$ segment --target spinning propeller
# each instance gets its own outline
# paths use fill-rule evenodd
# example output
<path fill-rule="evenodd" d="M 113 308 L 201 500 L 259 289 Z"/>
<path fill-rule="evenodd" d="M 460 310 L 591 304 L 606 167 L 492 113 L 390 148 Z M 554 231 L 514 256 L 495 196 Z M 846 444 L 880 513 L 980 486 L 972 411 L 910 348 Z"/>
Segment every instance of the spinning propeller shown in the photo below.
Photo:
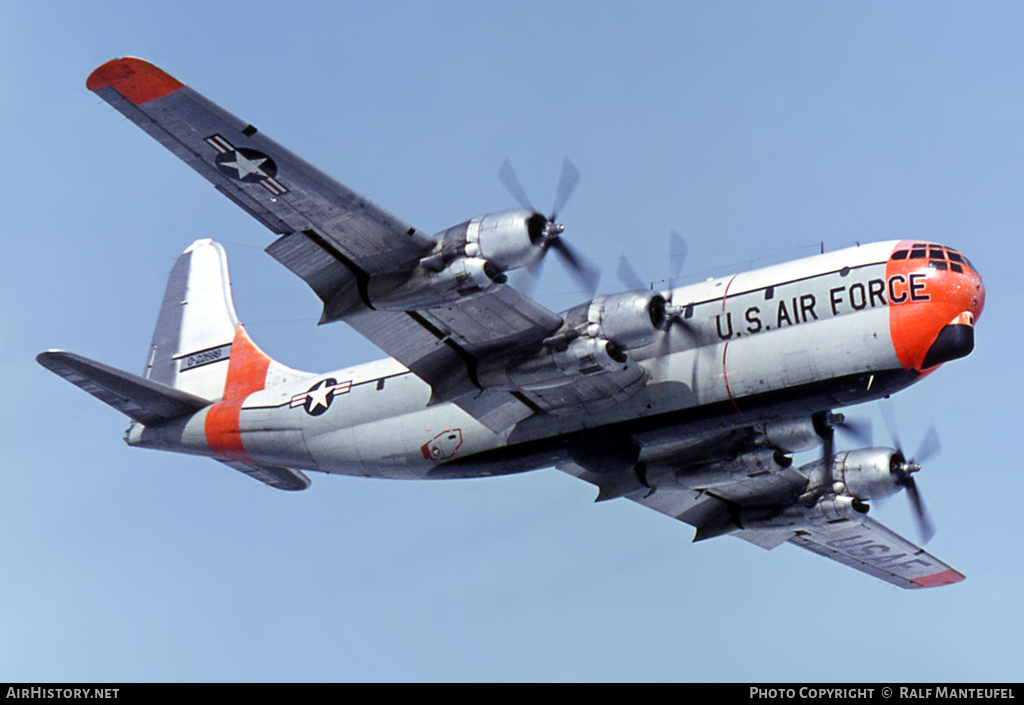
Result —
<path fill-rule="evenodd" d="M 934 425 L 929 427 L 914 457 L 908 460 L 899 437 L 895 416 L 890 405 L 883 403 L 881 409 L 889 433 L 896 450 L 890 465 L 890 472 L 896 485 L 906 490 L 909 498 L 921 538 L 922 543 L 927 543 L 935 533 L 933 525 L 925 509 L 923 501 L 913 475 L 922 469 L 922 463 L 936 455 L 942 448 Z M 835 429 L 843 430 L 862 444 L 870 445 L 872 441 L 870 422 L 846 420 L 843 414 L 824 412 L 814 415 L 813 419 L 816 429 L 823 440 L 822 455 L 825 477 L 822 485 L 828 491 L 832 490 L 834 485 L 832 457 L 835 452 Z"/>
<path fill-rule="evenodd" d="M 898 433 L 895 416 L 890 405 L 882 403 L 881 407 L 882 413 L 897 453 L 893 460 L 891 471 L 894 475 L 896 484 L 904 488 L 909 497 L 923 542 L 927 543 L 934 534 L 934 528 L 926 512 L 921 495 L 917 487 L 913 474 L 921 470 L 922 463 L 938 454 L 941 450 L 941 444 L 934 425 L 930 426 L 921 442 L 917 452 L 911 459 L 907 460 Z"/>
<path fill-rule="evenodd" d="M 557 222 L 558 213 L 562 210 L 577 186 L 580 178 L 579 171 L 568 158 L 564 158 L 556 192 L 554 204 L 550 216 L 545 216 L 534 207 L 521 184 L 510 162 L 506 157 L 499 168 L 498 173 L 499 180 L 522 207 L 534 212 L 528 223 L 531 242 L 540 248 L 545 255 L 550 248 L 555 250 L 576 280 L 589 296 L 594 296 L 600 276 L 599 270 L 568 245 L 561 236 L 565 226 Z M 527 269 L 530 281 L 534 281 L 538 278 L 543 257 Z"/>
<path fill-rule="evenodd" d="M 676 232 L 672 231 L 669 238 L 669 275 L 666 280 L 668 291 L 667 298 L 661 299 L 660 307 L 656 313 L 657 327 L 662 331 L 657 342 L 654 357 L 660 359 L 669 351 L 669 337 L 673 326 L 678 326 L 690 333 L 694 332 L 690 326 L 682 317 L 686 307 L 673 304 L 676 282 L 684 266 L 688 250 L 687 242 Z M 617 273 L 620 282 L 629 289 L 639 290 L 649 288 L 636 272 L 625 255 L 620 257 Z"/>

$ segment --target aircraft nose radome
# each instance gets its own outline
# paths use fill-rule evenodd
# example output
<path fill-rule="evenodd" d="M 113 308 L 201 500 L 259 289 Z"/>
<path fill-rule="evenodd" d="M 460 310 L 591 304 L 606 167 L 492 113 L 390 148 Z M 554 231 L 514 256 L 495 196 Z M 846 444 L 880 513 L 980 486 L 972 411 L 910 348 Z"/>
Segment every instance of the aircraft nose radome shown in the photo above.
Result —
<path fill-rule="evenodd" d="M 943 363 L 968 355 L 974 348 L 974 325 L 984 308 L 985 294 L 982 279 L 967 258 L 952 248 L 929 242 L 903 241 L 895 247 L 887 265 L 886 274 L 891 338 L 900 363 L 905 369 L 923 372 Z"/>

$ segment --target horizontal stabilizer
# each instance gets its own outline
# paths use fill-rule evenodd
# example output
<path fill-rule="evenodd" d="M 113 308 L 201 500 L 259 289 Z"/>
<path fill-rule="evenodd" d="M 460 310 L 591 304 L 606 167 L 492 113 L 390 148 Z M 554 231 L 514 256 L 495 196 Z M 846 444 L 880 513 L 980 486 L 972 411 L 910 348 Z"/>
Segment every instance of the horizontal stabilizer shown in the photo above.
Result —
<path fill-rule="evenodd" d="M 147 425 L 153 425 L 195 412 L 209 405 L 210 401 L 195 395 L 89 359 L 70 352 L 51 350 L 39 354 L 36 359 L 39 364 L 134 420 Z"/>
<path fill-rule="evenodd" d="M 262 465 L 244 461 L 226 460 L 218 460 L 224 464 L 272 487 L 279 490 L 294 491 L 304 490 L 310 486 L 311 482 L 305 474 L 297 470 L 278 466 Z"/>

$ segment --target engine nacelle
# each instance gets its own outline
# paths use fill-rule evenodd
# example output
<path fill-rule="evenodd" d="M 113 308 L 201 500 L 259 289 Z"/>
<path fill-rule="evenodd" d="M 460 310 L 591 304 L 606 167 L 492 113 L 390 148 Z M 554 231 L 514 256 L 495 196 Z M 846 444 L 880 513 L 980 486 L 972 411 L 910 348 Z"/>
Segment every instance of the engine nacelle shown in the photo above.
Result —
<path fill-rule="evenodd" d="M 408 277 L 402 278 L 391 276 L 370 278 L 367 288 L 367 295 L 373 307 L 382 310 L 411 310 L 439 306 L 446 303 L 482 293 L 496 284 L 505 283 L 506 277 L 494 264 L 480 257 L 460 257 L 449 261 L 441 268 L 436 270 L 422 266 L 417 267 Z"/>
<path fill-rule="evenodd" d="M 514 209 L 479 216 L 450 228 L 435 236 L 438 244 L 433 253 L 423 260 L 423 267 L 438 267 L 437 262 L 444 262 L 456 257 L 484 258 L 503 272 L 531 265 L 544 256 L 544 235 L 549 222 L 543 215 L 527 209 Z"/>
<path fill-rule="evenodd" d="M 653 291 L 628 291 L 621 293 L 595 297 L 586 309 L 586 334 L 594 338 L 602 338 L 612 341 L 624 349 L 633 349 L 643 347 L 651 343 L 659 332 L 665 321 L 666 299 Z"/>
<path fill-rule="evenodd" d="M 645 374 L 642 368 L 630 360 L 625 350 L 651 343 L 664 317 L 665 300 L 655 292 L 633 291 L 598 297 L 591 301 L 574 307 L 563 314 L 564 323 L 561 329 L 548 339 L 542 348 L 510 358 L 490 360 L 477 374 L 482 385 L 505 388 L 542 389 L 564 385 L 575 376 L 584 376 L 601 372 L 617 372 L 617 384 L 630 386 Z"/>
<path fill-rule="evenodd" d="M 516 209 L 481 216 L 452 227 L 435 236 L 436 245 L 432 251 L 420 260 L 411 272 L 371 277 L 366 287 L 366 295 L 373 308 L 385 310 L 408 310 L 440 306 L 452 301 L 482 293 L 492 286 L 507 281 L 504 272 L 533 264 L 544 256 L 544 236 L 550 222 L 542 215 L 527 209 Z"/>
<path fill-rule="evenodd" d="M 899 476 L 898 469 L 905 461 L 902 455 L 893 449 L 879 448 L 868 448 L 841 453 L 836 456 L 837 461 L 833 467 L 834 479 L 845 484 L 847 493 L 863 500 L 886 498 L 899 492 L 902 488 L 897 482 Z"/>
<path fill-rule="evenodd" d="M 905 461 L 900 452 L 887 448 L 867 448 L 838 453 L 827 460 L 820 460 L 801 467 L 799 471 L 810 478 L 812 487 L 819 486 L 825 481 L 825 462 L 831 463 L 832 487 L 826 488 L 826 492 L 845 495 L 862 500 L 872 500 L 885 498 L 894 495 L 902 489 L 898 482 L 900 475 L 898 471 Z"/>
<path fill-rule="evenodd" d="M 838 521 L 849 520 L 855 521 L 868 511 L 868 507 L 851 496 L 828 496 L 822 498 L 810 508 L 798 503 L 766 513 L 764 509 L 754 507 L 741 509 L 739 516 L 743 529 L 752 530 L 774 530 L 792 528 L 798 528 L 802 526 L 824 526 Z"/>
<path fill-rule="evenodd" d="M 604 372 L 621 371 L 638 367 L 632 363 L 618 346 L 606 340 L 578 336 L 564 347 L 546 346 L 530 356 L 508 360 L 495 359 L 490 361 L 478 371 L 478 378 L 483 386 L 516 389 L 543 389 L 562 385 L 577 375 L 583 376 Z"/>
<path fill-rule="evenodd" d="M 492 262 L 504 272 L 530 265 L 538 261 L 545 254 L 542 245 L 548 221 L 543 215 L 526 209 L 516 209 L 476 217 L 467 224 L 465 236 L 466 240 L 465 251 L 468 256 L 478 256 Z"/>

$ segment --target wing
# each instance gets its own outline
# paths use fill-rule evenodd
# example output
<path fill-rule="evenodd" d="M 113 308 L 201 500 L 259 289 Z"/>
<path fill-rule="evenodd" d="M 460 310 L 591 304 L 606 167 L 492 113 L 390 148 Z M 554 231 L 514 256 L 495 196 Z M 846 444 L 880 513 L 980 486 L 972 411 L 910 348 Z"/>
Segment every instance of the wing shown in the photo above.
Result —
<path fill-rule="evenodd" d="M 651 488 L 643 486 L 631 472 L 614 474 L 590 471 L 574 463 L 558 465 L 561 470 L 599 486 L 598 501 L 624 496 L 637 503 L 695 527 L 695 541 L 728 534 L 769 550 L 787 542 L 905 589 L 914 589 L 947 585 L 965 580 L 962 574 L 865 514 L 837 515 L 810 520 L 796 519 L 791 521 L 763 522 L 764 528 L 748 528 L 756 523 L 747 519 L 757 517 L 783 517 L 807 484 L 807 477 L 793 468 L 783 468 L 771 473 L 758 472 L 704 489 Z M 686 460 L 680 460 L 676 467 L 685 467 Z"/>
<path fill-rule="evenodd" d="M 151 64 L 132 57 L 112 60 L 92 72 L 86 86 L 166 147 L 274 233 L 282 234 L 312 230 L 363 271 L 371 274 L 392 269 L 395 264 L 418 259 L 433 242 L 402 221 L 341 184 L 258 132 L 256 128 L 231 114 Z"/>
<path fill-rule="evenodd" d="M 321 322 L 343 320 L 427 382 L 434 389 L 434 401 L 452 400 L 493 428 L 503 428 L 540 408 L 520 395 L 481 389 L 475 377 L 479 360 L 490 352 L 542 340 L 561 325 L 563 319 L 501 283 L 480 295 L 443 306 L 405 311 L 382 311 L 370 307 L 367 288 L 372 277 L 407 275 L 436 245 L 434 240 L 319 170 L 160 69 L 143 60 L 129 57 L 112 60 L 93 71 L 86 86 L 132 121 L 214 185 L 216 189 L 280 237 L 267 248 L 267 252 L 304 280 L 325 303 Z"/>
<path fill-rule="evenodd" d="M 965 576 L 873 519 L 865 516 L 858 521 L 839 522 L 817 527 L 807 527 L 797 531 L 787 540 L 793 544 L 903 588 L 912 589 L 942 586 L 962 581 Z"/>

